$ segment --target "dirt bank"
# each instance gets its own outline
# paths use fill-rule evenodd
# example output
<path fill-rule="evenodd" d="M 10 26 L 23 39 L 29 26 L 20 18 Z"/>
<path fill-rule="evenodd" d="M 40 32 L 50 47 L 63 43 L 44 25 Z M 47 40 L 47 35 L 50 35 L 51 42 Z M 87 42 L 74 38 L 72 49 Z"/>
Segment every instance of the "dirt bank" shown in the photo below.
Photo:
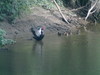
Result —
<path fill-rule="evenodd" d="M 61 15 L 59 13 L 56 9 L 48 10 L 46 10 L 40 7 L 34 7 L 30 10 L 32 10 L 31 13 L 32 14 L 26 15 L 20 19 L 18 19 L 13 23 L 15 24 L 10 24 L 6 22 L 1 22 L 0 24 L 0 28 L 4 29 L 7 33 L 6 37 L 9 38 L 13 38 L 13 39 L 21 37 L 19 38 L 25 38 L 25 37 L 27 38 L 31 36 L 32 36 L 32 35 L 29 29 L 32 27 L 37 26 L 46 26 L 46 34 L 51 32 L 58 33 L 58 32 L 62 34 L 69 33 L 73 33 L 71 34 L 76 33 L 77 33 L 78 29 L 82 26 L 86 24 L 86 22 L 84 22 L 84 20 L 76 15 L 76 14 L 68 10 L 69 9 L 63 10 L 63 12 L 65 16 L 71 24 L 69 25 L 65 23 L 62 19 Z"/>

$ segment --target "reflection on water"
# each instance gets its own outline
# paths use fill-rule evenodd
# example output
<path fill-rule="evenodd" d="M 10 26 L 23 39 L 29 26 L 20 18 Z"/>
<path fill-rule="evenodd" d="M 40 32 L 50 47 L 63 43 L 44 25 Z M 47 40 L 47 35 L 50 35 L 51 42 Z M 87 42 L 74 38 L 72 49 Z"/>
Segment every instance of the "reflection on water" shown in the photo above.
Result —
<path fill-rule="evenodd" d="M 34 53 L 38 55 L 42 56 L 43 46 L 43 41 L 35 41 L 34 45 L 33 46 L 33 50 L 32 48 L 33 52 Z"/>
<path fill-rule="evenodd" d="M 22 40 L 18 40 L 16 44 L 8 50 L 6 51 L 0 51 L 0 75 L 100 75 L 100 32 L 98 31 L 97 30 L 98 27 L 93 29 L 97 29 L 96 30 L 90 29 L 90 31 L 82 33 L 79 35 L 74 35 L 66 37 L 59 37 L 55 35 L 49 36 L 48 35 L 42 40 L 44 41 L 37 42 L 33 40 L 34 41 Z"/>

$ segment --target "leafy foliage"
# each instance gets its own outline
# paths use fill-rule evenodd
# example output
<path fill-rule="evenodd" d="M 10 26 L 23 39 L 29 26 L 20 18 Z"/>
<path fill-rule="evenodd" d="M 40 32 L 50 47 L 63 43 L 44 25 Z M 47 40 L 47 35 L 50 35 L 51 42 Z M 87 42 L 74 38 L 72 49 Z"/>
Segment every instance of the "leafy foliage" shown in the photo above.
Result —
<path fill-rule="evenodd" d="M 54 3 L 53 3 L 50 1 L 52 0 L 0 0 L 0 21 L 2 21 L 6 20 L 10 23 L 13 23 L 14 19 L 16 19 L 16 17 L 20 17 L 21 14 L 26 11 L 27 13 L 27 9 L 29 12 L 29 7 L 31 7 L 35 5 L 41 6 L 45 8 L 46 9 L 56 8 L 55 7 Z M 63 4 L 62 0 L 56 0 L 59 5 L 63 6 Z"/>
<path fill-rule="evenodd" d="M 5 39 L 4 36 L 6 33 L 4 30 L 0 29 L 0 47 L 5 46 L 3 45 L 12 44 L 16 42 L 10 39 Z"/>
<path fill-rule="evenodd" d="M 27 5 L 28 7 L 27 2 L 26 0 L 0 0 L 0 21 L 6 20 L 10 23 L 12 23 L 13 20 L 23 12 L 23 10 L 26 10 L 28 8 Z"/>
<path fill-rule="evenodd" d="M 6 20 L 10 23 L 12 23 L 14 20 L 15 19 L 18 17 L 20 17 L 20 16 L 23 12 L 27 12 L 27 9 L 29 12 L 29 8 L 35 6 L 41 6 L 46 9 L 56 8 L 55 7 L 54 2 L 53 4 L 51 0 L 0 0 L 0 21 L 2 21 Z M 91 2 L 91 4 L 93 0 L 56 0 L 57 3 L 61 6 L 65 6 L 73 8 L 80 8 L 78 7 L 86 6 L 88 2 Z M 98 10 L 100 11 L 100 5 L 99 7 L 100 3 L 100 0 L 98 6 L 96 9 L 99 8 Z M 87 11 L 88 9 L 84 11 L 84 10 L 83 8 L 81 13 L 83 13 Z M 88 5 L 87 8 L 89 8 Z M 96 15 L 98 15 L 97 13 Z M 86 16 L 86 13 L 85 14 Z M 97 17 L 98 19 L 98 16 Z"/>
<path fill-rule="evenodd" d="M 52 3 L 52 0 L 29 0 L 31 6 L 38 5 L 38 6 L 42 6 L 43 8 L 48 9 L 49 9 L 57 7 L 53 4 L 55 3 Z M 63 6 L 63 1 L 61 0 L 56 0 L 59 5 L 62 6 Z"/>

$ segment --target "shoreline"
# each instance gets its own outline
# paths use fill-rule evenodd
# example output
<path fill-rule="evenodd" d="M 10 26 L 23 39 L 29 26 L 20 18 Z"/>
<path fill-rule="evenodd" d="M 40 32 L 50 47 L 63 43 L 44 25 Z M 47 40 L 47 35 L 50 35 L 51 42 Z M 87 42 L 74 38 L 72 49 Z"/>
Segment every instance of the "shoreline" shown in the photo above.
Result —
<path fill-rule="evenodd" d="M 77 33 L 79 29 L 87 24 L 87 22 L 85 22 L 82 18 L 78 17 L 74 12 L 73 15 L 68 15 L 71 14 L 67 12 L 69 11 L 63 11 L 63 12 L 68 19 L 68 20 L 70 23 L 69 25 L 65 23 L 62 19 L 61 15 L 60 14 L 57 10 L 53 11 L 55 10 L 50 11 L 52 10 L 47 10 L 40 7 L 34 7 L 31 12 L 31 14 L 27 15 L 26 14 L 23 18 L 22 16 L 21 19 L 15 19 L 17 20 L 13 23 L 15 24 L 10 24 L 6 22 L 0 22 L 0 28 L 6 31 L 7 33 L 8 34 L 4 36 L 7 38 L 11 38 L 13 39 L 21 37 L 23 38 L 25 37 L 27 38 L 32 36 L 31 31 L 30 33 L 30 28 L 33 27 L 40 26 L 44 26 L 46 27 L 46 31 L 44 32 L 49 33 L 51 32 L 56 33 L 60 33 L 61 35 L 65 35 L 69 34 L 67 35 L 75 34 Z"/>

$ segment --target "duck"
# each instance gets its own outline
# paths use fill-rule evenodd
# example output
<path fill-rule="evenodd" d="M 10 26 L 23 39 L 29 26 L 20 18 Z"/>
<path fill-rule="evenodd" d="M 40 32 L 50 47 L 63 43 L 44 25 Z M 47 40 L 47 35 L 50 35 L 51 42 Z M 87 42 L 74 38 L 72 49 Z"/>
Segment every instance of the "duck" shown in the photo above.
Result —
<path fill-rule="evenodd" d="M 44 34 L 45 26 L 38 26 L 35 28 L 34 29 L 32 26 L 31 31 L 33 35 L 33 38 L 38 41 L 42 40 L 44 38 Z"/>

